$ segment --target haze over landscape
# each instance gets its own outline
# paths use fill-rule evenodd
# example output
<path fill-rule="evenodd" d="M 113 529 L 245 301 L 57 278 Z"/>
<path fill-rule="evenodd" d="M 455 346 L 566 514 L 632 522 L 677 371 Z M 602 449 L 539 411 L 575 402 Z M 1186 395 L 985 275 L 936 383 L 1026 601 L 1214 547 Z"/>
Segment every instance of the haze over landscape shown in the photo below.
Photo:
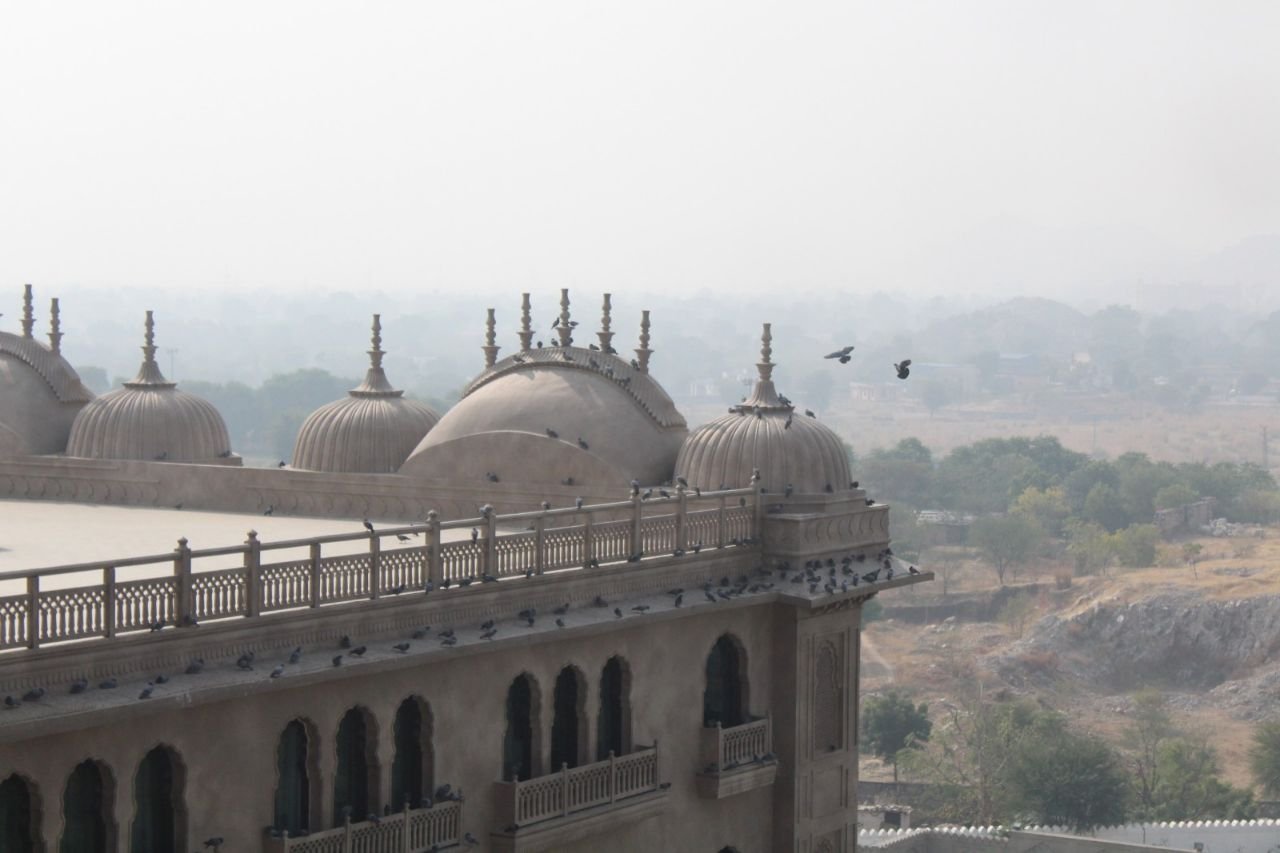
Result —
<path fill-rule="evenodd" d="M 890 503 L 895 554 L 938 574 L 937 581 L 879 597 L 866 607 L 862 670 L 865 699 L 924 702 L 936 735 L 888 752 L 864 741 L 863 780 L 904 778 L 953 797 L 913 801 L 923 819 L 990 823 L 1036 813 L 1027 777 L 992 779 L 999 793 L 977 804 L 961 767 L 942 767 L 949 720 L 999 706 L 1025 716 L 1024 750 L 1045 731 L 1096 736 L 1125 775 L 1122 819 L 1280 816 L 1280 452 L 1280 59 L 1280 4 L 1264 2 L 744 3 L 225 4 L 26 4 L 6 11 L 0 56 L 0 331 L 17 330 L 22 283 L 33 282 L 38 333 L 51 296 L 61 298 L 62 354 L 96 394 L 118 386 L 137 371 L 145 310 L 154 308 L 159 365 L 169 379 L 214 404 L 247 467 L 287 469 L 307 414 L 353 389 L 369 367 L 370 315 L 378 313 L 389 381 L 444 414 L 483 366 L 485 309 L 496 308 L 498 359 L 516 352 L 521 293 L 530 292 L 535 336 L 549 344 L 565 286 L 583 339 L 594 339 L 604 292 L 612 293 L 613 345 L 629 360 L 644 309 L 652 312 L 652 373 L 693 428 L 725 413 L 755 381 L 762 323 L 771 323 L 777 387 L 841 437 L 870 504 Z M 100 513 L 122 538 L 130 516 L 182 523 L 181 504 Z M 1158 754 L 1169 777 L 1213 781 L 1189 795 L 1142 785 Z M 278 512 L 262 533 L 312 536 L 330 522 Z M 1255 736 L 1274 731 L 1274 786 L 1250 764 Z M 41 540 L 58 520 L 45 512 L 26 535 Z M 209 514 L 208 537 L 244 525 Z M 847 365 L 822 355 L 853 344 Z M 914 360 L 909 381 L 894 377 L 902 358 Z M 1145 725 L 1158 742 L 1135 744 Z"/>

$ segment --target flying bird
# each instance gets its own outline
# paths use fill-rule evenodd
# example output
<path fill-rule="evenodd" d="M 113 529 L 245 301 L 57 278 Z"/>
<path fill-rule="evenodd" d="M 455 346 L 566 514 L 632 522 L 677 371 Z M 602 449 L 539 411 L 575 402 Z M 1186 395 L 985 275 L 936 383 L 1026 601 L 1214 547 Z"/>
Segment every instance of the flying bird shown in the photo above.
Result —
<path fill-rule="evenodd" d="M 912 362 L 911 359 L 904 359 L 904 360 L 893 365 L 898 379 L 904 380 L 909 377 L 910 372 L 909 368 Z"/>
<path fill-rule="evenodd" d="M 855 347 L 851 345 L 823 356 L 826 359 L 838 359 L 841 364 L 847 364 L 850 360 L 850 354 Z"/>

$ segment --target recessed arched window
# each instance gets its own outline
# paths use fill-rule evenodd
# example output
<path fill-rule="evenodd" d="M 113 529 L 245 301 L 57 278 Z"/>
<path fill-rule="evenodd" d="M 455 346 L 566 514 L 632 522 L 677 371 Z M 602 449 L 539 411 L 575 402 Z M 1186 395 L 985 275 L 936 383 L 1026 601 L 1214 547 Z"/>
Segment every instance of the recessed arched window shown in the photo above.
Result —
<path fill-rule="evenodd" d="M 337 761 L 334 783 L 334 824 L 340 826 L 348 815 L 353 822 L 363 821 L 376 810 L 378 788 L 378 775 L 376 757 L 376 732 L 374 719 L 368 710 L 358 706 L 347 711 L 340 722 L 336 741 Z"/>
<path fill-rule="evenodd" d="M 156 746 L 145 755 L 135 776 L 134 787 L 135 813 L 130 832 L 130 848 L 133 853 L 152 853 L 156 851 L 176 851 L 186 836 L 185 813 L 183 798 L 184 769 L 176 752 L 167 746 Z"/>
<path fill-rule="evenodd" d="M 524 673 L 514 679 L 508 690 L 506 705 L 506 718 L 507 724 L 504 739 L 503 779 L 509 781 L 531 779 L 540 772 L 538 731 L 539 725 L 539 696 L 536 682 L 529 673 Z"/>
<path fill-rule="evenodd" d="M 316 748 L 318 738 L 313 724 L 300 718 L 288 723 L 281 735 L 277 749 L 277 779 L 274 827 L 294 835 L 312 828 L 312 804 L 316 802 L 318 775 Z"/>
<path fill-rule="evenodd" d="M 403 701 L 397 711 L 394 723 L 395 752 L 392 769 L 390 807 L 397 810 L 403 808 L 406 803 L 412 808 L 417 808 L 433 789 L 432 721 L 429 706 L 420 697 L 412 696 Z"/>
<path fill-rule="evenodd" d="M 746 654 L 740 643 L 730 635 L 726 634 L 718 638 L 707 659 L 706 666 L 706 685 L 704 695 L 704 726 L 713 726 L 718 723 L 725 728 L 740 725 L 748 721 L 748 687 L 746 675 Z"/>
<path fill-rule="evenodd" d="M 815 661 L 813 709 L 813 732 L 815 752 L 822 753 L 834 751 L 843 747 L 843 693 L 840 674 L 839 654 L 832 642 L 823 642 L 818 649 Z"/>
<path fill-rule="evenodd" d="M 600 690 L 600 707 L 597 730 L 597 760 L 605 760 L 611 751 L 616 757 L 628 753 L 631 748 L 630 669 L 620 657 L 614 656 L 607 661 L 601 673 Z"/>
<path fill-rule="evenodd" d="M 31 783 L 17 774 L 12 774 L 0 784 L 0 850 L 18 853 L 35 853 L 37 846 L 36 842 L 40 824 L 40 814 L 38 798 Z"/>
<path fill-rule="evenodd" d="M 587 727 L 585 708 L 586 689 L 584 676 L 576 667 L 568 666 L 563 668 L 557 678 L 554 693 L 554 714 L 551 747 L 551 771 L 556 772 L 566 765 L 571 768 L 578 766 L 586 755 L 586 739 Z"/>
<path fill-rule="evenodd" d="M 115 853 L 114 782 L 109 770 L 100 762 L 88 760 L 76 766 L 68 778 L 63 800 L 64 828 L 60 843 L 60 853 Z"/>

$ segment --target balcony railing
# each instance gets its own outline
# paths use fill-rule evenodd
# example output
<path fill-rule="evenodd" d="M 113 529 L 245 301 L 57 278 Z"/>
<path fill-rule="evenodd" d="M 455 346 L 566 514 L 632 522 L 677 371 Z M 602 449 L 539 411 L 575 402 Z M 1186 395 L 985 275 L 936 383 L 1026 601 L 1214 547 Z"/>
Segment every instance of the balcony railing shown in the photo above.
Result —
<path fill-rule="evenodd" d="M 424 853 L 457 845 L 461 839 L 461 801 L 434 804 L 431 808 L 411 809 L 377 819 L 353 824 L 348 819 L 342 827 L 297 837 L 265 837 L 263 847 L 264 853 Z"/>
<path fill-rule="evenodd" d="M 750 765 L 758 765 L 767 760 L 772 760 L 772 740 L 771 719 L 767 716 L 760 719 L 724 729 L 718 724 L 703 728 L 703 757 L 706 768 L 714 766 L 713 772 L 725 772 Z"/>
<path fill-rule="evenodd" d="M 504 826 L 522 827 L 542 821 L 560 817 L 658 790 L 658 750 L 656 745 L 619 757 L 611 756 L 606 760 L 571 769 L 564 767 L 560 772 L 524 781 L 496 783 L 495 796 L 499 823 Z"/>
<path fill-rule="evenodd" d="M 0 595 L 0 649 L 36 648 L 44 644 L 99 637 L 169 625 L 182 627 L 213 619 L 258 617 L 273 612 L 367 600 L 428 588 L 443 591 L 485 581 L 515 579 L 545 572 L 624 562 L 633 554 L 660 555 L 700 545 L 708 548 L 752 543 L 759 537 L 761 505 L 753 488 L 693 493 L 680 488 L 667 499 L 632 500 L 603 504 L 445 521 L 430 512 L 426 523 L 302 539 L 262 543 L 252 530 L 243 544 L 202 550 L 191 550 L 185 537 L 171 553 L 7 573 L 0 580 L 2 585 L 26 582 L 24 593 Z M 478 537 L 446 541 L 444 533 L 475 528 Z M 324 554 L 326 546 L 346 544 L 346 553 Z M 525 529 L 499 534 L 498 524 Z M 291 558 L 272 561 L 268 555 L 283 551 Z M 367 548 L 351 553 L 352 542 L 367 542 Z M 84 575 L 94 577 L 94 583 L 83 584 Z"/>

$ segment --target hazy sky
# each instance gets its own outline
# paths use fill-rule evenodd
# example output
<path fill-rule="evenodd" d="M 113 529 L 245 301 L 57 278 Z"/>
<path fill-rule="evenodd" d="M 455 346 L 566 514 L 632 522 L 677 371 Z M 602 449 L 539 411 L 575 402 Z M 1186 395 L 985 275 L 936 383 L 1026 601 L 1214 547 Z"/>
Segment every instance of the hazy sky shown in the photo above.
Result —
<path fill-rule="evenodd" d="M 805 287 L 1037 290 L 1050 295 L 1179 273 L 1196 259 L 1252 235 L 1280 233 L 1280 7 L 1276 2 L 791 2 L 441 2 L 333 4 L 310 2 L 11 3 L 0 26 L 0 280 L 42 287 L 148 285 L 416 290 L 574 287 L 651 289 Z"/>

